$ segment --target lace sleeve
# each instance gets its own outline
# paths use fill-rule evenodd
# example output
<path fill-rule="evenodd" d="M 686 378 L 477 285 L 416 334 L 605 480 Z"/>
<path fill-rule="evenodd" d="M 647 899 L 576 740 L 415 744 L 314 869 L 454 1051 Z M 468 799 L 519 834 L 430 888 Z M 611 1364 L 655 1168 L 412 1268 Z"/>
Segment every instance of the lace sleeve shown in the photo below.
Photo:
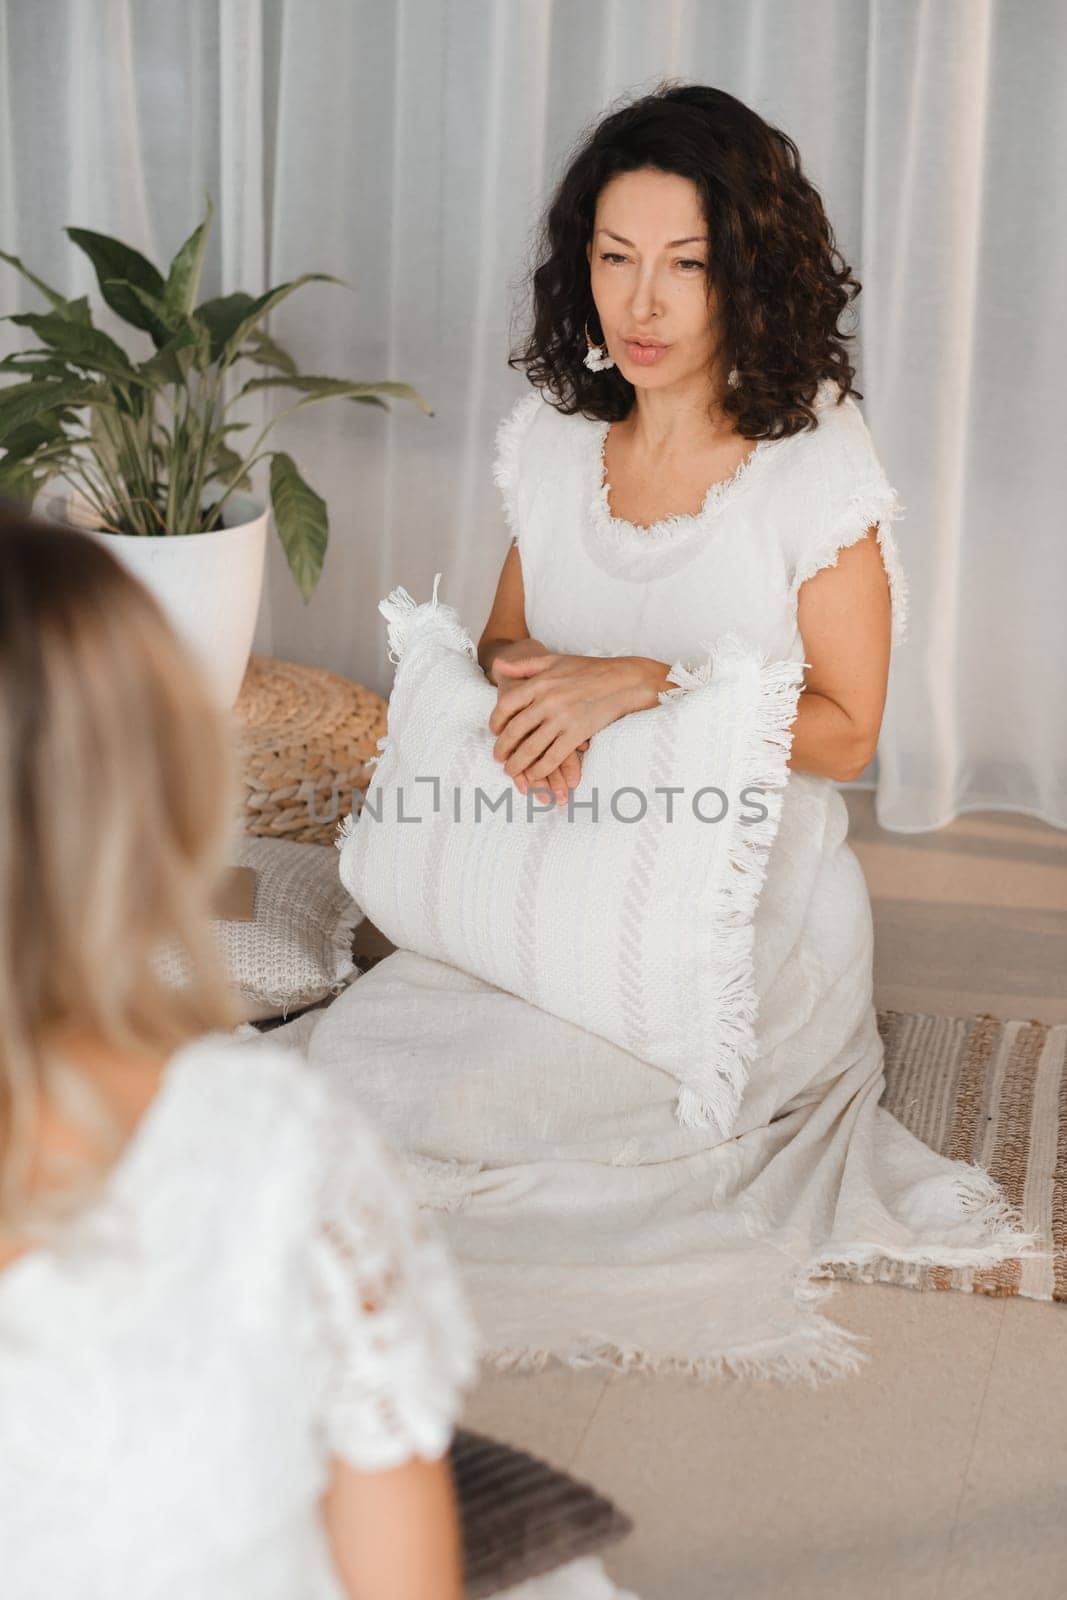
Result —
<path fill-rule="evenodd" d="M 462 1392 L 477 1376 L 477 1334 L 453 1264 L 435 1220 L 417 1208 L 386 1145 L 358 1107 L 349 1100 L 331 1100 L 323 1125 L 324 1158 L 318 1226 L 311 1246 L 318 1326 L 327 1351 L 323 1422 L 329 1451 L 366 1470 L 387 1469 L 416 1455 L 437 1460 L 448 1449 L 462 1406 Z"/>

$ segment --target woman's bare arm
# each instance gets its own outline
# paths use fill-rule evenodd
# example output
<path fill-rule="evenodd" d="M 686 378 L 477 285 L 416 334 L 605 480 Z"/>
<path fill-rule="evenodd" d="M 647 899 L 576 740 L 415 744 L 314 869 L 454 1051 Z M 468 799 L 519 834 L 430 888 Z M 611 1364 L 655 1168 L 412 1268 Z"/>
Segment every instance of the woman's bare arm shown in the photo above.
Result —
<path fill-rule="evenodd" d="M 798 624 L 809 666 L 799 700 L 788 767 L 845 782 L 858 777 L 872 759 L 877 745 L 886 698 L 891 645 L 891 608 L 888 581 L 877 539 L 877 525 L 870 526 L 865 537 L 840 551 L 836 566 L 820 569 L 798 589 Z M 659 693 L 671 687 L 666 678 L 670 664 L 639 656 L 628 658 L 635 670 L 634 711 L 657 705 Z"/>
<path fill-rule="evenodd" d="M 458 1513 L 448 1456 L 433 1462 L 416 1457 L 395 1468 L 379 1471 L 360 1470 L 338 1457 L 333 1458 L 331 1480 L 323 1502 L 323 1513 L 333 1560 L 349 1600 L 462 1600 L 464 1588 Z"/>
<path fill-rule="evenodd" d="M 529 636 L 525 613 L 525 599 L 520 555 L 517 544 L 513 543 L 505 558 L 491 610 L 477 647 L 479 664 L 490 681 L 496 683 L 493 673 L 493 663 L 501 654 L 513 657 L 520 653 L 515 646 L 527 646 L 525 654 L 544 653 L 545 646 Z"/>

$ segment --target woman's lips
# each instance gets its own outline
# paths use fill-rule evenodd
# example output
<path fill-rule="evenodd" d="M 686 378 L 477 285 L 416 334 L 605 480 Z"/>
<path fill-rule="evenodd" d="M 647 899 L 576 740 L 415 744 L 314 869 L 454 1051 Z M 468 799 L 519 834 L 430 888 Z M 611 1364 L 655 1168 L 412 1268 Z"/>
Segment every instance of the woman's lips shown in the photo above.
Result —
<path fill-rule="evenodd" d="M 639 365 L 648 366 L 655 364 L 666 355 L 670 347 L 666 345 L 645 346 L 630 340 L 624 341 L 627 354 L 630 360 Z"/>

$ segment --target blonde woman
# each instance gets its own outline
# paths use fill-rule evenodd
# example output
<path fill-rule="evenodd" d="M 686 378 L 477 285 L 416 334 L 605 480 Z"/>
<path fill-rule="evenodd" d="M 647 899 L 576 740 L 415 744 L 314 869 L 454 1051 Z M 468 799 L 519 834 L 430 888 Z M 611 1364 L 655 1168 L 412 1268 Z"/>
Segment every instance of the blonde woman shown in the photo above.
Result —
<path fill-rule="evenodd" d="M 168 1600 L 455 1600 L 462 1592 L 458 1522 L 446 1455 L 464 1388 L 474 1380 L 474 1331 L 438 1237 L 414 1208 L 376 1135 L 353 1104 L 333 1099 L 298 1056 L 268 1040 L 235 1041 L 235 1015 L 212 948 L 209 917 L 236 795 L 226 723 L 153 600 L 95 540 L 0 509 L 0 1584 L 5 1599 Z M 172 938 L 184 945 L 192 981 L 179 993 L 159 980 L 153 952 Z"/>

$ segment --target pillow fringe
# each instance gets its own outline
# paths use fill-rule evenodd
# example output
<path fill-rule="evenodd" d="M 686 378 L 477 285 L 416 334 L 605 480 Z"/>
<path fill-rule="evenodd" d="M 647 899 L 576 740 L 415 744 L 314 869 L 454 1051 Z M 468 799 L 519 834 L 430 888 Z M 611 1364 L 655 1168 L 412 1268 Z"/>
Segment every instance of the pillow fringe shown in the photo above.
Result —
<path fill-rule="evenodd" d="M 771 658 L 733 630 L 700 647 L 710 652 L 707 661 L 692 669 L 675 662 L 667 678 L 678 686 L 659 695 L 660 701 L 670 700 L 740 673 L 748 674 L 753 693 L 744 721 L 745 745 L 739 762 L 742 789 L 761 788 L 767 817 L 737 826 L 728 854 L 730 872 L 715 915 L 718 964 L 722 975 L 711 1008 L 715 1018 L 707 1043 L 707 1058 L 713 1064 L 714 1082 L 709 1085 L 682 1084 L 674 1107 L 677 1120 L 686 1127 L 716 1127 L 724 1139 L 731 1138 L 756 1046 L 758 1003 L 755 980 L 753 920 L 767 869 L 768 856 L 779 825 L 783 792 L 791 772 L 787 764 L 805 662 Z"/>
<path fill-rule="evenodd" d="M 438 589 L 442 574 L 438 572 L 434 578 L 431 600 L 418 604 L 404 586 L 397 586 L 378 604 L 378 610 L 388 622 L 388 658 L 395 664 L 399 664 L 415 629 L 430 618 L 434 621 L 446 644 L 476 660 L 477 652 L 468 630 L 464 626 L 454 608 L 438 601 Z"/>

